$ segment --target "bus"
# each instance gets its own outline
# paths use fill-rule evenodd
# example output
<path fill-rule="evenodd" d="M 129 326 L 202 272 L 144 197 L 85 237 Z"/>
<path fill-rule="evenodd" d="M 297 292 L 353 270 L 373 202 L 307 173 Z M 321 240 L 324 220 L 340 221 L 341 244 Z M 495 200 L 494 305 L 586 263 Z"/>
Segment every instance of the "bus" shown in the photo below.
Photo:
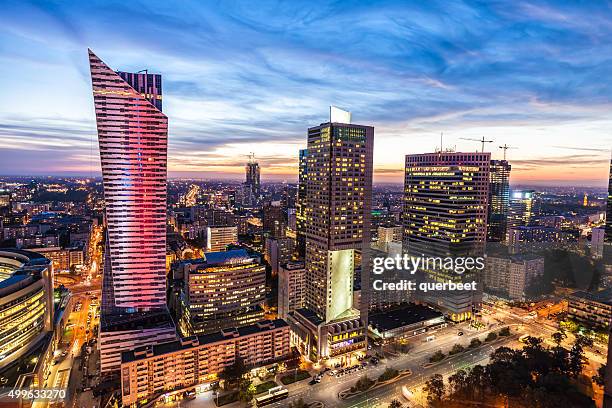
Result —
<path fill-rule="evenodd" d="M 279 389 L 275 388 L 268 390 L 268 394 L 255 398 L 256 407 L 260 407 L 280 401 L 287 398 L 289 393 L 287 389 Z"/>

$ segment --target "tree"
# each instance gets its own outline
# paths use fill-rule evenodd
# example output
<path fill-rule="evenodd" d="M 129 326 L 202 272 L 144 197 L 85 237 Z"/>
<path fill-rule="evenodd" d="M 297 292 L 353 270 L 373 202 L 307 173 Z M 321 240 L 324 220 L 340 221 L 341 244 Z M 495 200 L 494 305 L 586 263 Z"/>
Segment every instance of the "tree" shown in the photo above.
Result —
<path fill-rule="evenodd" d="M 393 399 L 389 404 L 388 408 L 402 408 L 402 404 L 399 400 L 395 399 Z"/>
<path fill-rule="evenodd" d="M 219 374 L 219 378 L 225 380 L 229 384 L 234 383 L 241 379 L 248 371 L 247 367 L 245 366 L 244 361 L 241 357 L 236 357 L 234 364 L 227 367 Z"/>
<path fill-rule="evenodd" d="M 378 381 L 379 381 L 383 382 L 389 380 L 398 376 L 399 374 L 398 370 L 389 367 L 385 369 L 385 371 L 379 376 Z"/>
<path fill-rule="evenodd" d="M 483 343 L 477 338 L 473 338 L 475 339 L 472 339 L 469 345 L 469 348 L 474 348 L 478 347 Z"/>
<path fill-rule="evenodd" d="M 446 356 L 441 350 L 437 350 L 429 359 L 429 362 L 432 363 L 442 361 Z"/>
<path fill-rule="evenodd" d="M 466 389 L 467 383 L 468 374 L 465 370 L 461 369 L 449 376 L 448 381 L 449 385 L 453 394 L 464 394 L 464 390 Z"/>
<path fill-rule="evenodd" d="M 510 329 L 509 327 L 505 327 L 501 329 L 498 334 L 500 336 L 509 336 L 511 334 Z"/>
<path fill-rule="evenodd" d="M 556 347 L 560 347 L 562 341 L 567 337 L 565 333 L 561 330 L 559 330 L 551 335 L 551 337 L 556 345 L 558 346 Z"/>
<path fill-rule="evenodd" d="M 580 375 L 585 364 L 584 353 L 584 347 L 589 347 L 593 345 L 593 341 L 590 338 L 583 336 L 578 335 L 569 353 L 569 364 L 568 370 L 571 377 L 576 378 Z"/>
<path fill-rule="evenodd" d="M 603 388 L 605 381 L 605 377 L 606 365 L 604 364 L 599 367 L 596 374 L 592 377 L 592 381 Z"/>
<path fill-rule="evenodd" d="M 424 389 L 427 394 L 427 401 L 433 404 L 440 402 L 445 394 L 445 386 L 442 375 L 438 374 L 434 374 L 426 383 Z"/>
<path fill-rule="evenodd" d="M 370 379 L 366 376 L 363 376 L 356 382 L 354 387 L 350 387 L 352 391 L 365 391 L 369 389 L 374 383 L 374 381 Z"/>
<path fill-rule="evenodd" d="M 485 342 L 489 342 L 495 340 L 497 338 L 497 334 L 494 332 L 489 332 L 485 339 Z"/>
<path fill-rule="evenodd" d="M 240 382 L 239 391 L 239 399 L 242 401 L 247 402 L 251 401 L 251 400 L 255 394 L 256 389 L 252 382 L 248 380 L 244 380 Z"/>
<path fill-rule="evenodd" d="M 449 353 L 451 355 L 457 354 L 463 352 L 465 349 L 465 347 L 459 344 L 454 344 L 452 348 Z"/>

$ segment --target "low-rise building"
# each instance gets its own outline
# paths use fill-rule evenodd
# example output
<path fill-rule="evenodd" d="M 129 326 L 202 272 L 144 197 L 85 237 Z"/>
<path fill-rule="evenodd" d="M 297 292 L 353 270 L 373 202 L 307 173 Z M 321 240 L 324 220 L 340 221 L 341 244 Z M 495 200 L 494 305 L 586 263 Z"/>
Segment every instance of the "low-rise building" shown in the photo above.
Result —
<path fill-rule="evenodd" d="M 239 357 L 246 366 L 252 368 L 266 365 L 280 361 L 290 354 L 289 327 L 283 319 L 268 321 L 262 321 L 249 326 L 227 329 L 214 333 L 187 338 L 177 341 L 144 347 L 123 353 L 121 365 L 122 401 L 124 406 L 135 406 L 140 402 L 153 399 L 167 393 L 181 392 L 191 387 L 216 380 L 219 373 L 236 362 Z"/>
<path fill-rule="evenodd" d="M 608 328 L 612 317 L 612 289 L 605 289 L 601 291 L 593 293 L 582 291 L 577 291 L 571 294 L 568 299 L 568 317 L 578 322 L 586 324 L 593 327 Z"/>
<path fill-rule="evenodd" d="M 378 339 L 384 343 L 394 340 L 405 339 L 447 326 L 443 313 L 424 305 L 414 304 L 404 304 L 396 308 L 369 315 L 369 330 L 370 336 L 376 340 Z"/>

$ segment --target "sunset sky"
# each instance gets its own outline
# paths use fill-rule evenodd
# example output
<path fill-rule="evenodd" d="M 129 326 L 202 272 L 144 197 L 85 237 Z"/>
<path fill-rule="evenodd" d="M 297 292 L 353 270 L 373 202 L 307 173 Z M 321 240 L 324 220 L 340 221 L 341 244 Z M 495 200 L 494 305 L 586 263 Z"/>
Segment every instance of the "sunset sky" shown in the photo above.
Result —
<path fill-rule="evenodd" d="M 87 53 L 88 46 L 112 68 L 127 71 L 149 70 L 163 75 L 164 111 L 169 118 L 169 174 L 205 178 L 242 178 L 248 152 L 254 152 L 262 168 L 262 181 L 296 180 L 298 149 L 305 147 L 306 128 L 327 121 L 329 104 L 352 110 L 354 123 L 375 126 L 375 182 L 401 182 L 404 154 L 434 151 L 444 132 L 444 145 L 462 151 L 480 150 L 480 143 L 461 138 L 494 139 L 487 147 L 495 159 L 503 156 L 498 146 L 508 143 L 513 183 L 607 186 L 612 140 L 612 6 L 607 2 L 502 2 L 418 1 L 379 2 L 347 1 L 242 1 L 145 2 L 141 1 L 3 2 L 0 23 L 0 175 L 97 175 L 100 167 Z"/>

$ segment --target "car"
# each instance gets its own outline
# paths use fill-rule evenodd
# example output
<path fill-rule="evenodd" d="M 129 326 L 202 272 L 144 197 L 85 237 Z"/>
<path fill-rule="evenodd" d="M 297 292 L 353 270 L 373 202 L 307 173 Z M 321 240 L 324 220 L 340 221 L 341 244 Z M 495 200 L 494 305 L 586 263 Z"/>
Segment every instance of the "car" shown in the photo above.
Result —
<path fill-rule="evenodd" d="M 458 334 L 458 336 L 462 336 L 464 333 L 461 331 L 459 331 Z"/>
<path fill-rule="evenodd" d="M 331 370 L 330 372 L 329 370 L 329 375 L 333 377 L 334 375 L 335 377 L 338 372 L 338 370 Z"/>
<path fill-rule="evenodd" d="M 309 383 L 309 385 L 313 385 L 317 384 L 317 381 L 313 378 Z"/>

